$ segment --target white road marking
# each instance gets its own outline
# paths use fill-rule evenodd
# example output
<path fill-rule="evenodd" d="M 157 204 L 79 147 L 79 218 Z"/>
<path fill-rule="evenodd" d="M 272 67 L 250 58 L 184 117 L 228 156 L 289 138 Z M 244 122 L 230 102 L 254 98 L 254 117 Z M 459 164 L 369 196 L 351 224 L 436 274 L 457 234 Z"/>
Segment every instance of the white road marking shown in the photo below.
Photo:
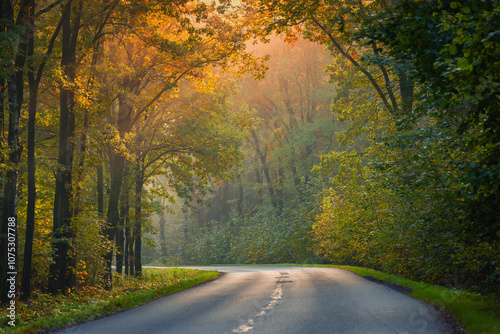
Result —
<path fill-rule="evenodd" d="M 234 333 L 246 333 L 250 331 L 254 328 L 254 324 L 259 321 L 263 320 L 264 316 L 274 308 L 278 303 L 282 297 L 283 293 L 283 289 L 282 286 L 284 282 L 279 279 L 276 283 L 276 287 L 271 295 L 271 299 L 268 305 L 265 307 L 258 313 L 252 317 L 249 318 L 246 323 L 240 326 L 232 331 Z M 277 278 L 283 278 L 284 273 L 279 273 L 283 276 Z"/>

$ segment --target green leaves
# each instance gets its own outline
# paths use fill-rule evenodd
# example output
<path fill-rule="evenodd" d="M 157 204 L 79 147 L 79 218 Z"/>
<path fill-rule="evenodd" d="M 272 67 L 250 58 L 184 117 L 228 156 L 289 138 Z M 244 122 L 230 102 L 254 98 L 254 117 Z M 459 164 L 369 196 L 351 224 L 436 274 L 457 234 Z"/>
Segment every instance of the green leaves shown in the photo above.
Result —
<path fill-rule="evenodd" d="M 364 29 L 368 36 L 387 45 L 386 53 L 394 58 L 405 59 L 414 67 L 414 77 L 421 86 L 421 98 L 413 113 L 400 115 L 399 125 L 403 125 L 394 136 L 386 138 L 384 142 L 398 154 L 391 157 L 388 162 L 378 166 L 391 180 L 390 186 L 399 193 L 409 195 L 412 191 L 430 200 L 428 208 L 422 207 L 419 235 L 424 239 L 441 238 L 433 245 L 442 252 L 449 254 L 455 249 L 461 260 L 451 265 L 447 258 L 429 250 L 427 255 L 437 267 L 448 265 L 456 270 L 455 275 L 466 281 L 469 275 L 477 275 L 485 290 L 491 289 L 496 283 L 491 282 L 497 271 L 491 264 L 494 257 L 498 255 L 499 226 L 498 218 L 499 196 L 499 151 L 496 143 L 500 142 L 499 108 L 500 54 L 499 41 L 500 3 L 496 1 L 441 1 L 437 3 L 417 1 L 400 1 L 391 9 L 382 13 Z M 492 252 L 486 257 L 475 256 L 475 246 L 484 242 L 491 246 Z M 466 258 L 483 264 L 483 270 L 467 267 Z"/>

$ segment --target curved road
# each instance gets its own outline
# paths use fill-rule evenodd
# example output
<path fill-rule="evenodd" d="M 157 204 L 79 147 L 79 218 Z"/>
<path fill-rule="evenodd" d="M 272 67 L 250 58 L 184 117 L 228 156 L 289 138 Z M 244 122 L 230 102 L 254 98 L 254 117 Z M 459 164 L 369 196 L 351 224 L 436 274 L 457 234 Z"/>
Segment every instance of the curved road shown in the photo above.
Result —
<path fill-rule="evenodd" d="M 122 312 L 112 316 L 61 331 L 58 333 L 87 334 L 135 334 L 166 333 L 170 334 L 219 333 L 281 333 L 285 334 L 326 333 L 446 333 L 450 331 L 429 306 L 408 296 L 381 285 L 369 281 L 348 271 L 330 268 L 247 266 L 249 267 L 195 267 L 199 269 L 218 270 L 226 274 L 221 278 L 193 288 L 167 296 L 134 309 Z"/>

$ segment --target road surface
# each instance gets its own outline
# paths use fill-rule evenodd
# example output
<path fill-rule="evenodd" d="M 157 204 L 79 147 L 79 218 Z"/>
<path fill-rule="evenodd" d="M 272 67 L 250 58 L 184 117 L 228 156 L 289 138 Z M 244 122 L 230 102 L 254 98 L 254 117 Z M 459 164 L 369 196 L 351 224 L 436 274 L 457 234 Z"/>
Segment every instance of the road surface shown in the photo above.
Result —
<path fill-rule="evenodd" d="M 330 333 L 448 333 L 449 330 L 436 313 L 428 305 L 389 288 L 367 280 L 351 272 L 338 269 L 324 268 L 262 266 L 225 266 L 221 267 L 196 267 L 200 269 L 218 270 L 226 274 L 222 278 L 207 283 L 157 300 L 136 308 L 59 332 L 70 334 L 137 334 L 166 333 L 170 334 L 221 333 L 281 333 L 285 334 Z"/>

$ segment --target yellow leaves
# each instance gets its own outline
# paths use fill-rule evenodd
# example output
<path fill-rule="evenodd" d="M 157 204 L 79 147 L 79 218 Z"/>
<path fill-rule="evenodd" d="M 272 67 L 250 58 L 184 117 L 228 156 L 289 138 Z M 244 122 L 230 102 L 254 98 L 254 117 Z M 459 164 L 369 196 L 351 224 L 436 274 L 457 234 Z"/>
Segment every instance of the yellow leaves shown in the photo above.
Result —
<path fill-rule="evenodd" d="M 177 87 L 173 87 L 175 88 L 171 89 L 169 95 L 168 95 L 170 99 L 178 98 L 179 96 L 179 88 Z"/>
<path fill-rule="evenodd" d="M 193 83 L 196 90 L 201 93 L 211 94 L 215 92 L 220 86 L 220 77 L 216 75 L 211 67 L 205 67 L 202 72 L 204 77 L 193 80 Z"/>

